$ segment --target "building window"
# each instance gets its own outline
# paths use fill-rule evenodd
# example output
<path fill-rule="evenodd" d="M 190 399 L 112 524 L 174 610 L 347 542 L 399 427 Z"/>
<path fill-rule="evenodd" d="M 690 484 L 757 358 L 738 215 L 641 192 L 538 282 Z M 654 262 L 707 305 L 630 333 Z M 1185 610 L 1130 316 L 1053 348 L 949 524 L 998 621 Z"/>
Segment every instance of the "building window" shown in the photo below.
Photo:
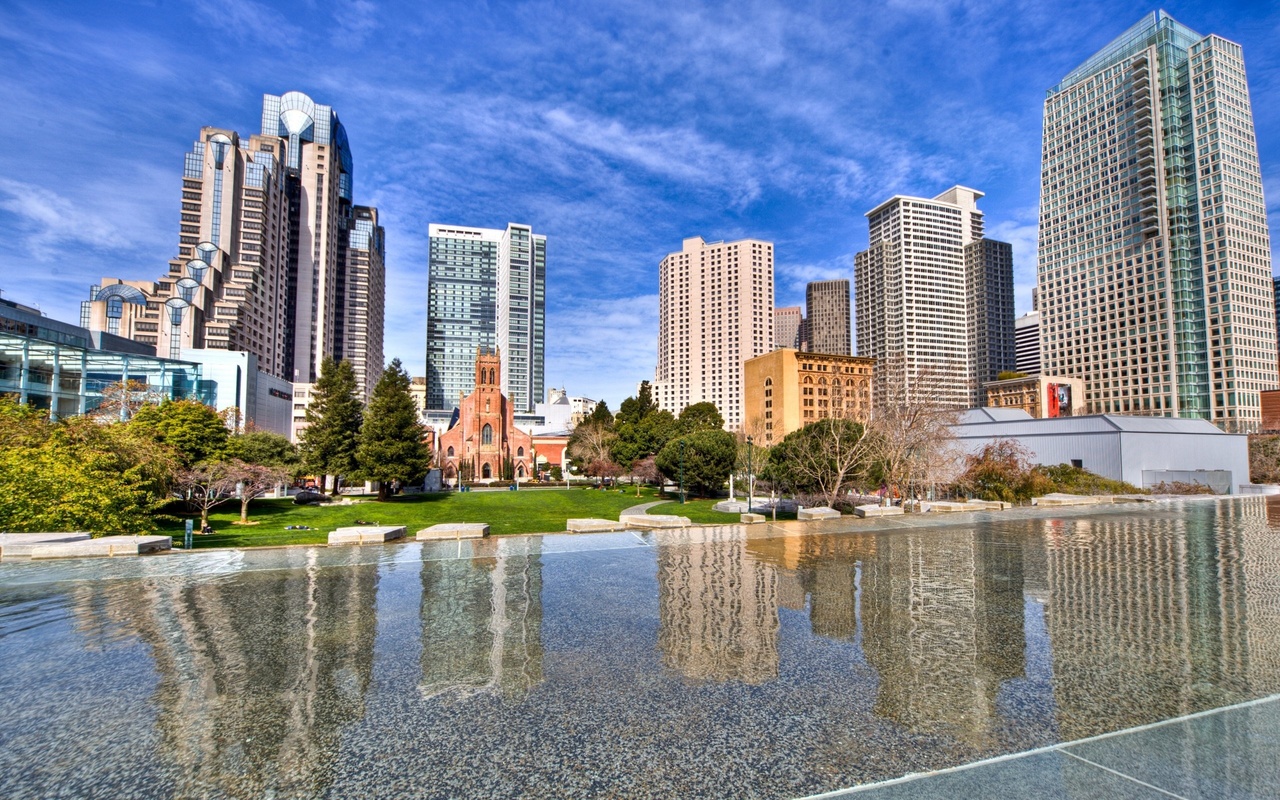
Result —
<path fill-rule="evenodd" d="M 482 478 L 488 479 L 492 477 L 492 470 L 490 465 L 487 463 L 482 466 Z"/>
<path fill-rule="evenodd" d="M 452 458 L 455 456 L 455 451 L 453 446 L 449 446 L 446 453 L 447 457 Z"/>
<path fill-rule="evenodd" d="M 491 424 L 485 424 L 481 433 L 481 445 L 492 445 L 493 441 L 493 430 Z"/>
<path fill-rule="evenodd" d="M 517 452 L 517 456 L 522 458 L 523 456 L 524 458 L 524 450 L 522 446 L 518 448 Z"/>

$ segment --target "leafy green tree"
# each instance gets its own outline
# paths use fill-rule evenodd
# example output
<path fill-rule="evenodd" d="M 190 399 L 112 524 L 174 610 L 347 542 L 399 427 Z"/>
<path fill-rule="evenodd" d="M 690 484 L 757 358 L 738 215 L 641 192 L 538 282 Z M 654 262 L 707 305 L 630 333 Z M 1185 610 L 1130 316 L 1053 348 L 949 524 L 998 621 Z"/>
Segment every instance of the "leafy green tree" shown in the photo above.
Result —
<path fill-rule="evenodd" d="M 290 479 L 300 467 L 300 459 L 296 447 L 284 436 L 268 431 L 251 431 L 231 436 L 228 440 L 226 452 L 235 461 L 241 502 L 241 524 L 248 524 L 248 510 L 250 502 Z"/>
<path fill-rule="evenodd" d="M 651 388 L 648 381 L 641 381 L 638 397 L 629 397 L 620 404 L 618 413 L 614 417 L 615 426 L 620 426 L 627 423 L 638 423 L 648 414 L 657 409 L 657 405 L 652 399 Z"/>
<path fill-rule="evenodd" d="M 724 420 L 714 403 L 704 401 L 686 406 L 681 412 L 678 420 L 680 434 L 684 435 L 704 430 L 715 430 L 722 429 L 724 425 Z"/>
<path fill-rule="evenodd" d="M 737 449 L 735 437 L 729 432 L 722 430 L 703 430 L 669 441 L 658 454 L 655 461 L 660 472 L 669 480 L 679 481 L 682 459 L 684 484 L 694 494 L 711 497 L 723 487 L 736 461 Z M 683 442 L 683 457 L 680 449 Z"/>
<path fill-rule="evenodd" d="M 583 422 L 583 424 L 590 422 L 604 425 L 611 430 L 614 423 L 614 418 L 605 401 L 601 400 L 596 405 L 592 412 Z"/>
<path fill-rule="evenodd" d="M 155 530 L 155 513 L 167 502 L 168 488 L 179 463 L 169 447 L 157 444 L 149 432 L 127 425 L 102 425 L 84 416 L 50 424 L 44 414 L 0 397 L 0 519 L 0 530 L 20 532 L 89 530 L 93 535 L 147 533 Z"/>
<path fill-rule="evenodd" d="M 861 424 L 849 419 L 828 418 L 816 421 L 789 434 L 769 450 L 766 478 L 785 490 L 807 494 L 821 494 L 828 506 L 848 489 L 866 467 L 870 454 L 870 443 Z"/>
<path fill-rule="evenodd" d="M 395 483 L 410 483 L 425 475 L 431 464 L 431 452 L 424 442 L 425 430 L 420 422 L 410 390 L 411 381 L 397 358 L 386 368 L 375 388 L 359 436 L 357 455 L 360 475 L 366 479 L 379 481 L 379 500 L 390 500 Z"/>
<path fill-rule="evenodd" d="M 157 441 L 173 448 L 183 468 L 189 468 L 198 463 L 222 458 L 229 434 L 223 419 L 211 408 L 196 400 L 167 400 L 157 405 L 147 405 L 137 410 L 129 424 L 137 430 L 145 431 Z"/>
<path fill-rule="evenodd" d="M 679 426 L 670 411 L 651 409 L 644 417 L 635 422 L 627 422 L 616 426 L 616 436 L 610 445 L 611 458 L 618 464 L 630 464 L 637 460 L 658 453 L 671 439 L 680 434 Z"/>
<path fill-rule="evenodd" d="M 357 455 L 358 439 L 363 420 L 361 403 L 356 396 L 357 385 L 353 369 L 349 362 L 339 361 L 326 357 L 322 363 L 320 377 L 316 384 L 306 411 L 307 426 L 300 434 L 303 469 L 318 476 L 333 475 L 333 496 L 339 495 L 341 478 L 355 472 L 358 467 Z"/>

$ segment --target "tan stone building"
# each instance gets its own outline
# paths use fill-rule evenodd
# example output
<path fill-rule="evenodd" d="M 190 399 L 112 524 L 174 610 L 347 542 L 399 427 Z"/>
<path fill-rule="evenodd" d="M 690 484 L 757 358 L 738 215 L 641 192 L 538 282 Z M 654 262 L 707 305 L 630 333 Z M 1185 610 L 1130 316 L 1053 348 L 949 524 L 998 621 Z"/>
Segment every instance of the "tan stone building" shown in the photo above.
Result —
<path fill-rule="evenodd" d="M 750 360 L 744 364 L 745 430 L 766 445 L 779 441 L 789 433 L 818 420 L 828 418 L 846 418 L 864 421 L 870 416 L 872 408 L 872 383 L 875 358 L 800 352 L 794 349 L 781 349 Z"/>
<path fill-rule="evenodd" d="M 516 482 L 532 478 L 534 458 L 532 437 L 514 425 L 514 405 L 502 394 L 501 357 L 496 350 L 478 349 L 475 363 L 475 390 L 459 401 L 457 421 L 440 436 L 440 451 L 436 460 L 446 481 L 502 479 L 504 466 L 509 462 Z"/>
<path fill-rule="evenodd" d="M 1082 415 L 1086 413 L 1084 402 L 1084 380 L 1055 376 L 1034 375 L 984 383 L 985 406 L 996 408 L 1018 408 L 1024 410 L 1034 418 L 1041 419 Z"/>

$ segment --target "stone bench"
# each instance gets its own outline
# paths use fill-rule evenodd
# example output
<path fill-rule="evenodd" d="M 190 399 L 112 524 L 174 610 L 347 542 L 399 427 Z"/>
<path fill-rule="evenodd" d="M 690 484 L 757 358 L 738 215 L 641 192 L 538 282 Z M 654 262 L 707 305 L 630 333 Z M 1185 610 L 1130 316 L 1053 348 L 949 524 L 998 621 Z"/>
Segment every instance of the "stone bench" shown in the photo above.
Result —
<path fill-rule="evenodd" d="M 998 511 L 1007 509 L 1012 507 L 1012 504 L 1002 501 L 992 501 L 976 499 L 972 499 L 963 504 L 968 510 L 987 511 Z"/>
<path fill-rule="evenodd" d="M 574 533 L 605 532 L 624 530 L 625 526 L 623 522 L 597 518 L 567 519 L 567 530 Z"/>
<path fill-rule="evenodd" d="M 968 507 L 967 504 L 953 501 L 934 501 L 932 502 L 923 502 L 921 505 L 922 511 L 929 513 L 955 513 L 975 510 L 971 507 Z"/>
<path fill-rule="evenodd" d="M 756 524 L 765 522 L 766 520 L 765 515 L 754 513 L 742 513 L 740 516 L 740 521 L 744 524 Z"/>
<path fill-rule="evenodd" d="M 382 543 L 404 537 L 406 530 L 405 526 L 358 526 L 337 529 L 328 535 L 328 545 L 367 544 Z"/>
<path fill-rule="evenodd" d="M 797 519 L 803 521 L 834 519 L 840 519 L 841 513 L 829 507 L 813 507 L 811 508 L 803 508 L 797 511 Z"/>
<path fill-rule="evenodd" d="M 633 514 L 620 516 L 620 524 L 625 528 L 657 529 L 686 527 L 691 524 L 691 519 L 674 515 L 661 515 Z"/>
<path fill-rule="evenodd" d="M 132 556 L 170 550 L 172 546 L 172 537 L 160 535 L 119 535 L 71 541 L 36 544 L 32 546 L 30 554 L 31 559 Z"/>
<path fill-rule="evenodd" d="M 869 505 L 864 505 L 855 507 L 855 514 L 861 518 L 893 516 L 902 515 L 904 512 L 901 507 L 893 506 Z"/>
<path fill-rule="evenodd" d="M 86 532 L 44 532 L 42 533 L 0 533 L 0 559 L 19 557 L 30 557 L 32 548 L 41 544 L 60 543 L 90 540 L 90 534 Z"/>
<path fill-rule="evenodd" d="M 1091 496 L 1084 496 L 1056 493 L 1032 499 L 1032 505 L 1047 507 L 1054 507 L 1075 506 L 1094 505 L 1111 502 L 1110 498 L 1103 498 Z"/>
<path fill-rule="evenodd" d="M 481 538 L 490 535 L 490 526 L 485 523 L 442 523 L 417 531 L 416 537 L 417 541 L 464 539 Z"/>

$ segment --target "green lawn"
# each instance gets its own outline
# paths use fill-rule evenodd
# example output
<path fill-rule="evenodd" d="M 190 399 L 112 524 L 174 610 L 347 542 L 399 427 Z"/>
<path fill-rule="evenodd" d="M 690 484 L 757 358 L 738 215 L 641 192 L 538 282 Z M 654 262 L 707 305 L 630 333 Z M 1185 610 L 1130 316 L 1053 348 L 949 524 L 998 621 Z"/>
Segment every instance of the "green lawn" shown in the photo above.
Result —
<path fill-rule="evenodd" d="M 405 525 L 410 538 L 420 529 L 441 522 L 488 522 L 492 534 L 540 533 L 566 530 L 566 519 L 594 517 L 616 519 L 624 508 L 655 500 L 655 490 L 643 487 L 640 498 L 629 486 L 625 492 L 587 489 L 527 489 L 516 492 L 507 491 L 429 494 L 397 497 L 383 504 L 368 498 L 350 506 L 294 506 L 291 500 L 258 500 L 251 503 L 249 519 L 258 525 L 243 526 L 232 524 L 239 519 L 239 502 L 233 500 L 214 509 L 209 518 L 215 534 L 194 536 L 195 547 L 243 547 L 325 543 L 333 529 L 355 525 L 357 521 L 385 525 Z M 177 545 L 181 546 L 185 523 L 180 519 L 160 526 L 159 533 L 173 536 Z M 316 531 L 285 530 L 289 525 L 308 525 Z M 714 515 L 718 518 L 728 518 L 734 515 Z"/>

